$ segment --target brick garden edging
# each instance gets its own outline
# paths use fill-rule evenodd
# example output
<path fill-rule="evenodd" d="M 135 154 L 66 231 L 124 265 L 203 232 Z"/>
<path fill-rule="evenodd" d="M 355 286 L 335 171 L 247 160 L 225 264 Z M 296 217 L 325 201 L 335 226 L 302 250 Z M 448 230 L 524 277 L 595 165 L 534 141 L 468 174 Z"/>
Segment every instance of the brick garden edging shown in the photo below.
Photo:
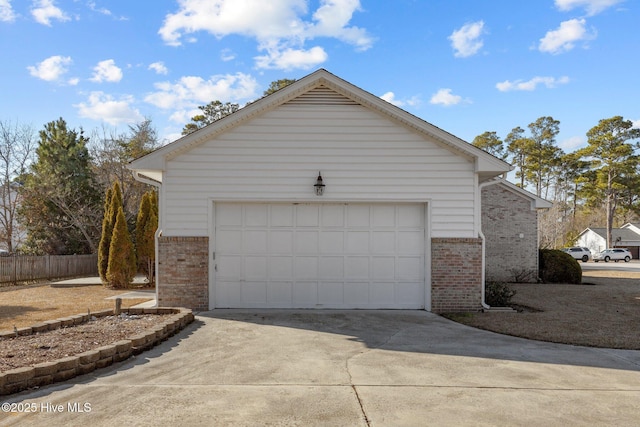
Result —
<path fill-rule="evenodd" d="M 153 347 L 181 330 L 195 319 L 191 310 L 183 308 L 128 308 L 120 311 L 131 315 L 152 314 L 175 314 L 167 320 L 140 334 L 132 336 L 126 339 L 72 356 L 63 358 L 52 362 L 43 362 L 30 367 L 22 367 L 0 373 L 0 395 L 6 395 L 16 393 L 28 389 L 52 384 L 56 382 L 68 380 L 76 376 L 89 373 L 93 371 L 127 359 Z M 15 331 L 6 331 L 0 332 L 0 338 L 28 335 L 38 332 L 42 332 L 68 326 L 79 325 L 89 320 L 91 316 L 100 317 L 114 315 L 114 310 L 103 310 L 89 314 L 80 314 L 41 323 L 25 328 L 19 328 Z"/>

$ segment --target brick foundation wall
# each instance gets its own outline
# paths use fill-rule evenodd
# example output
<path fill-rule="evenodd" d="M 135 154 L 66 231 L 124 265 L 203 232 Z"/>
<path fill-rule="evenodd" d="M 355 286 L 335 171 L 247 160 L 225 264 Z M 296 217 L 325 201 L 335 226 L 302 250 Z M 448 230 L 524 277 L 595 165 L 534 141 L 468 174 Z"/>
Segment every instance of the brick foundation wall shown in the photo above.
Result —
<path fill-rule="evenodd" d="M 481 191 L 482 203 L 482 230 L 485 236 L 485 272 L 487 281 L 524 282 L 536 282 L 538 275 L 538 246 L 537 211 L 531 207 L 531 201 L 498 184 L 485 187 Z"/>
<path fill-rule="evenodd" d="M 158 243 L 158 270 L 157 274 L 158 288 L 158 307 L 183 307 L 198 311 L 205 311 L 209 309 L 208 273 L 209 259 L 209 237 L 160 237 Z"/>
<path fill-rule="evenodd" d="M 482 308 L 482 240 L 478 238 L 433 238 L 431 246 L 432 255 L 431 298 L 432 312 L 438 313 L 468 311 L 475 311 Z"/>

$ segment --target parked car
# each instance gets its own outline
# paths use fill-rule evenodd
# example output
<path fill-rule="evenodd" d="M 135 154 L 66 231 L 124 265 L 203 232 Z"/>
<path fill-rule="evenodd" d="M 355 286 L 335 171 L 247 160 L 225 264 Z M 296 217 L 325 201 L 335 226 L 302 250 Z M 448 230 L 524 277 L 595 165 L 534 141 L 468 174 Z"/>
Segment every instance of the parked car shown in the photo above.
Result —
<path fill-rule="evenodd" d="M 623 260 L 628 263 L 632 258 L 631 253 L 627 249 L 619 248 L 613 248 L 611 249 L 606 249 L 602 251 L 594 257 L 594 261 L 597 262 L 601 260 L 605 262 L 609 262 L 611 260 L 618 262 L 619 260 Z"/>
<path fill-rule="evenodd" d="M 564 248 L 563 251 L 571 255 L 575 259 L 580 261 L 585 262 L 589 261 L 592 257 L 591 251 L 585 247 L 571 247 L 569 248 Z"/>

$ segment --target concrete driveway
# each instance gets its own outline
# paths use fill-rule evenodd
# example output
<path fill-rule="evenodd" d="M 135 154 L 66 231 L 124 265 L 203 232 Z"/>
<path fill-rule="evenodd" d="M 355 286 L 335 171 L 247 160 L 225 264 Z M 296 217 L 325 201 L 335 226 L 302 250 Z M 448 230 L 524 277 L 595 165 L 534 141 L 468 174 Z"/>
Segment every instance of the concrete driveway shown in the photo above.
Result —
<path fill-rule="evenodd" d="M 378 426 L 543 425 L 548 426 L 637 425 L 640 418 L 640 352 L 583 348 L 530 341 L 473 329 L 422 311 L 224 311 L 204 312 L 182 333 L 137 358 L 71 381 L 3 399 L 31 408 L 35 413 L 0 413 L 0 425 L 181 426 L 291 426 Z"/>

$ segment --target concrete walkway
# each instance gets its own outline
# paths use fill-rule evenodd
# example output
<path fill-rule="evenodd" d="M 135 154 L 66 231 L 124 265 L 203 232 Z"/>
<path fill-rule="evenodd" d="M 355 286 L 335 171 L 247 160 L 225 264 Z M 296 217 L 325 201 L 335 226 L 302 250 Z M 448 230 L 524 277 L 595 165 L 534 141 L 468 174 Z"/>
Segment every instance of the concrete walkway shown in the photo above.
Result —
<path fill-rule="evenodd" d="M 3 400 L 33 405 L 37 413 L 0 413 L 0 425 L 37 425 L 60 426 L 78 425 L 195 426 L 425 426 L 497 426 L 537 425 L 552 426 L 637 426 L 640 419 L 640 351 L 595 349 L 536 342 L 491 333 L 463 326 L 424 311 L 254 311 L 217 310 L 198 315 L 195 322 L 177 336 L 134 359 L 70 381 Z M 73 412 L 68 409 L 84 408 L 85 412 Z M 64 409 L 53 413 L 51 408 Z"/>

